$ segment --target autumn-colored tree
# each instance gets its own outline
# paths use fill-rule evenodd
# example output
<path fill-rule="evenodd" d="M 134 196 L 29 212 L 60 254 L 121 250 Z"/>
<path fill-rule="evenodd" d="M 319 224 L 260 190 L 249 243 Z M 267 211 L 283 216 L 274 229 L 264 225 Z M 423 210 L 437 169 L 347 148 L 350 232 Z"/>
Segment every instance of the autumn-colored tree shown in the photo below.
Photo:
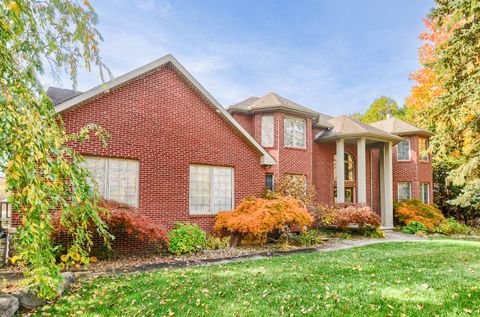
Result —
<path fill-rule="evenodd" d="M 216 216 L 214 228 L 216 231 L 230 234 L 237 238 L 233 240 L 240 241 L 246 237 L 250 240 L 262 244 L 266 242 L 267 235 L 275 230 L 283 232 L 287 229 L 287 226 L 291 228 L 295 227 L 302 231 L 304 227 L 312 224 L 313 218 L 306 209 L 302 207 L 299 201 L 293 198 L 288 197 L 279 197 L 271 199 L 257 198 L 252 197 L 243 200 L 233 211 L 225 212 L 221 212 Z"/>
<path fill-rule="evenodd" d="M 449 201 L 453 204 L 466 207 L 480 208 L 480 92 L 478 88 L 480 84 L 480 2 L 467 0 L 452 1 L 442 0 L 436 0 L 436 6 L 425 21 L 428 30 L 422 34 L 420 38 L 426 42 L 419 50 L 419 57 L 423 68 L 411 76 L 418 83 L 412 90 L 412 95 L 406 100 L 409 107 L 420 110 L 421 122 L 423 126 L 435 132 L 431 142 L 431 150 L 434 154 L 435 160 L 445 163 L 452 168 L 448 178 L 454 185 L 463 186 L 462 193 L 456 198 Z"/>
<path fill-rule="evenodd" d="M 6 173 L 6 183 L 13 209 L 20 214 L 22 223 L 17 232 L 15 260 L 24 266 L 25 279 L 38 291 L 40 297 L 54 297 L 61 279 L 60 275 L 59 250 L 53 244 L 52 210 L 60 211 L 60 221 L 73 239 L 70 249 L 66 250 L 67 254 L 72 254 L 83 263 L 88 263 L 88 249 L 92 242 L 89 224 L 93 223 L 101 236 L 109 237 L 101 217 L 106 211 L 97 205 L 98 195 L 87 180 L 89 173 L 81 165 L 83 158 L 67 146 L 69 141 L 81 141 L 89 138 L 92 130 L 105 141 L 106 131 L 91 124 L 74 135 L 67 135 L 61 121 L 39 80 L 47 66 L 50 73 L 58 74 L 61 70 L 67 72 L 75 84 L 77 69 L 81 63 L 89 69 L 93 64 L 99 67 L 101 75 L 105 68 L 100 58 L 98 45 L 101 38 L 95 27 L 97 18 L 88 1 L 64 0 L 2 0 L 0 4 L 0 145 L 0 169 Z"/>

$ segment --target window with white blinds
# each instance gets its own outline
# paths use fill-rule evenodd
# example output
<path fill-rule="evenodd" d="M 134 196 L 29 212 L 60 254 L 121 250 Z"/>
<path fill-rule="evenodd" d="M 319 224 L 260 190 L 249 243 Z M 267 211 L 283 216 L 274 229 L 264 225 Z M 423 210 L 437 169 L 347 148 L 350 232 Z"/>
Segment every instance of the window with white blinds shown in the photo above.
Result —
<path fill-rule="evenodd" d="M 410 140 L 408 139 L 403 139 L 397 146 L 397 161 L 409 161 L 410 159 Z"/>
<path fill-rule="evenodd" d="M 85 157 L 85 166 L 91 173 L 97 185 L 100 195 L 106 199 L 128 204 L 134 207 L 138 207 L 139 177 L 139 162 L 135 160 L 98 157 Z"/>
<path fill-rule="evenodd" d="M 306 121 L 303 119 L 289 117 L 285 117 L 284 122 L 284 145 L 292 147 L 305 148 L 306 146 Z"/>
<path fill-rule="evenodd" d="M 231 210 L 233 207 L 233 187 L 234 175 L 233 168 L 227 167 L 208 166 L 202 165 L 190 165 L 190 184 L 189 195 L 190 205 L 189 210 L 191 215 L 204 215 L 215 214 L 219 211 Z"/>
<path fill-rule="evenodd" d="M 261 116 L 261 130 L 262 136 L 261 140 L 262 146 L 264 146 L 269 147 L 274 145 L 274 116 L 272 115 Z"/>

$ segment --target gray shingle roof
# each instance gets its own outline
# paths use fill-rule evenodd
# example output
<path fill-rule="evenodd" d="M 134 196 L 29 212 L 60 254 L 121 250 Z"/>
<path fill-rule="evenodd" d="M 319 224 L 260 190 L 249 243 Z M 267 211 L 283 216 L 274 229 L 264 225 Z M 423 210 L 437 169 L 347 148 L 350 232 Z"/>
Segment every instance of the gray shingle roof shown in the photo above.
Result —
<path fill-rule="evenodd" d="M 382 140 L 386 140 L 394 142 L 397 142 L 401 140 L 401 138 L 393 134 L 391 134 L 383 130 L 377 128 L 371 125 L 360 122 L 355 120 L 348 116 L 343 115 L 341 116 L 329 119 L 328 121 L 333 127 L 325 130 L 317 134 L 314 140 L 321 141 L 327 141 L 342 138 L 367 137 Z"/>
<path fill-rule="evenodd" d="M 407 135 L 416 134 L 430 136 L 434 134 L 429 131 L 415 126 L 411 124 L 397 118 L 394 117 L 372 123 L 371 125 L 377 128 L 385 131 L 392 134 L 399 135 Z"/>
<path fill-rule="evenodd" d="M 55 106 L 81 94 L 82 92 L 74 90 L 55 87 L 49 87 L 46 93 L 47 95 L 52 101 Z"/>
<path fill-rule="evenodd" d="M 331 125 L 327 122 L 331 117 L 308 108 L 272 92 L 271 92 L 260 98 L 258 97 L 251 97 L 230 106 L 226 108 L 230 113 L 239 112 L 256 112 L 280 110 L 314 118 L 317 126 L 328 127 Z"/>

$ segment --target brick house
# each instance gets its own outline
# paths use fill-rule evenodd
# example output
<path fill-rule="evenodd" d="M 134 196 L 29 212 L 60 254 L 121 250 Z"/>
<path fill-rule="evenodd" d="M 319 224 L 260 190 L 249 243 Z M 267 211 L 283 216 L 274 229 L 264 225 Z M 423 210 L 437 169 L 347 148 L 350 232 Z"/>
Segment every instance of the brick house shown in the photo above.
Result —
<path fill-rule="evenodd" d="M 273 188 L 279 177 L 289 175 L 302 178 L 315 185 L 319 201 L 344 203 L 349 202 L 369 205 L 380 214 L 384 228 L 389 229 L 393 226 L 393 201 L 397 199 L 417 198 L 432 203 L 432 169 L 429 157 L 423 153 L 431 133 L 394 118 L 368 125 L 354 120 L 347 116 L 333 117 L 309 109 L 273 93 L 260 97 L 252 97 L 227 108 L 222 107 L 173 56 L 169 55 L 82 93 L 75 91 L 51 87 L 47 92 L 61 115 L 68 131 L 72 132 L 89 123 L 96 123 L 110 132 L 111 137 L 106 148 L 93 138 L 82 144 L 72 143 L 73 147 L 86 157 L 86 165 L 95 177 L 101 194 L 105 197 L 138 207 L 139 211 L 169 228 L 177 221 L 196 222 L 209 231 L 218 211 L 231 209 L 247 196 L 260 195 L 266 187 Z"/>

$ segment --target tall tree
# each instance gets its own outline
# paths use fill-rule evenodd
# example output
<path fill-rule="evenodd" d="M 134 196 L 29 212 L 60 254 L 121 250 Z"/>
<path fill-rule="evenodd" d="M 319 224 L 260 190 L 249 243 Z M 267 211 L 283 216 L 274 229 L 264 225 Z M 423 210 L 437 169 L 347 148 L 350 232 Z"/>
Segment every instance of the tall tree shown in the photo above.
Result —
<path fill-rule="evenodd" d="M 89 69 L 93 64 L 98 67 L 102 76 L 105 68 L 100 58 L 98 45 L 101 38 L 95 27 L 97 18 L 88 1 L 79 2 L 74 0 L 46 0 L 42 1 L 26 0 L 2 0 L 0 4 L 0 93 L 0 164 L 6 175 L 6 184 L 14 210 L 20 213 L 22 223 L 17 232 L 17 254 L 14 258 L 25 266 L 25 275 L 28 281 L 37 287 L 40 297 L 54 297 L 60 278 L 59 272 L 62 265 L 85 263 L 89 260 L 87 250 L 92 243 L 90 226 L 94 225 L 102 236 L 108 237 L 105 226 L 99 215 L 105 211 L 98 208 L 96 191 L 87 182 L 88 173 L 81 165 L 82 157 L 66 145 L 72 140 L 85 140 L 93 129 L 98 136 L 104 136 L 106 132 L 92 125 L 86 127 L 74 135 L 67 135 L 61 121 L 39 81 L 39 76 L 44 74 L 46 66 L 53 73 L 64 71 L 70 74 L 72 81 L 76 83 L 77 68 L 82 64 Z M 61 252 L 54 245 L 52 239 L 52 212 L 55 208 L 60 212 L 62 225 L 67 228 L 73 239 L 72 247 Z"/>
<path fill-rule="evenodd" d="M 362 115 L 358 113 L 353 114 L 352 117 L 365 123 L 371 123 L 382 120 L 386 119 L 388 114 L 395 116 L 403 116 L 403 110 L 398 105 L 395 100 L 389 97 L 383 96 L 375 99 L 366 112 Z"/>
<path fill-rule="evenodd" d="M 480 89 L 480 21 L 480 2 L 469 0 L 436 0 L 436 6 L 426 20 L 428 31 L 423 33 L 421 37 L 426 43 L 420 50 L 419 55 L 423 68 L 412 76 L 417 82 L 407 103 L 414 109 L 424 109 L 420 114 L 424 126 L 434 131 L 435 135 L 432 139 L 431 148 L 437 160 L 452 168 L 448 178 L 457 186 L 464 186 L 461 194 L 450 203 L 465 207 L 480 208 Z"/>

